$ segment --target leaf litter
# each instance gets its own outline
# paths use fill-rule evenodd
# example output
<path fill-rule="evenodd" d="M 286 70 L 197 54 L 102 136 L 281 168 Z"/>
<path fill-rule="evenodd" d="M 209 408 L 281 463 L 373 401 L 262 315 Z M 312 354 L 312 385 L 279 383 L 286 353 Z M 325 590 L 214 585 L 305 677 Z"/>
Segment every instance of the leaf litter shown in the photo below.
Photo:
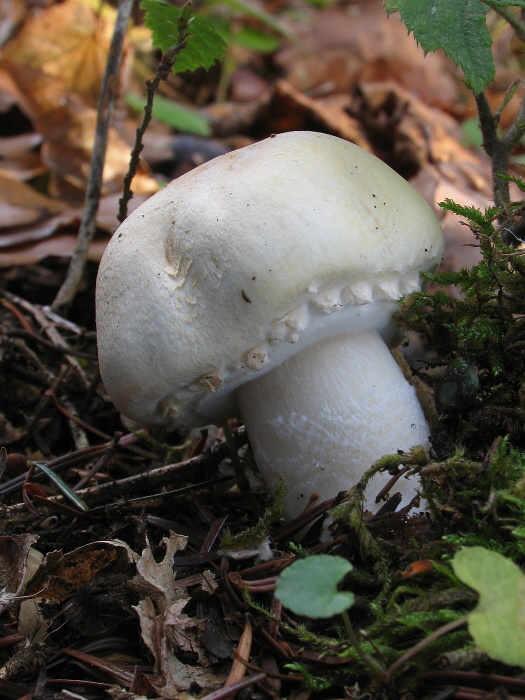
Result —
<path fill-rule="evenodd" d="M 509 533 L 520 527 L 514 508 L 482 490 L 471 500 L 456 495 L 471 492 L 485 464 L 436 450 L 436 460 L 417 467 L 439 492 L 434 518 L 395 511 L 395 500 L 375 517 L 341 503 L 328 540 L 319 540 L 322 520 L 335 501 L 311 505 L 296 522 L 284 524 L 254 470 L 242 425 L 231 426 L 248 482 L 240 487 L 220 428 L 170 436 L 129 431 L 109 402 L 97 376 L 93 305 L 96 264 L 115 225 L 120 185 L 127 168 L 135 118 L 119 106 L 111 136 L 97 235 L 82 287 L 66 320 L 49 310 L 75 243 L 92 145 L 96 100 L 113 16 L 108 5 L 99 13 L 83 2 L 65 2 L 30 13 L 17 2 L 5 17 L 4 52 L 0 66 L 0 122 L 5 133 L 0 146 L 1 278 L 0 413 L 2 528 L 0 543 L 0 694 L 4 697 L 158 698 L 289 697 L 438 697 L 444 688 L 449 697 L 483 698 L 490 687 L 514 697 L 525 696 L 525 683 L 519 675 L 474 647 L 465 626 L 432 641 L 432 633 L 476 608 L 476 594 L 453 576 L 450 561 L 459 544 L 482 523 L 485 538 L 507 552 L 517 543 Z M 190 141 L 157 121 L 149 132 L 143 169 L 133 183 L 135 207 L 162 183 L 211 156 L 282 130 L 314 129 L 342 136 L 379 155 L 407 177 L 437 209 L 447 237 L 447 270 L 474 264 L 480 257 L 463 225 L 435 205 L 446 197 L 483 208 L 490 203 L 490 164 L 483 152 L 463 145 L 462 123 L 473 107 L 455 68 L 439 53 L 426 58 L 396 18 L 387 19 L 379 1 L 359 4 L 338 3 L 328 8 L 274 2 L 270 8 L 297 43 L 281 39 L 269 55 L 237 49 L 224 101 L 215 101 L 222 78 L 215 69 L 205 76 L 170 76 L 162 93 L 199 113 L 210 125 L 211 138 Z M 341 585 L 356 596 L 351 615 L 366 648 L 396 672 L 386 687 L 368 674 L 335 620 L 311 620 L 288 613 L 272 594 L 280 572 L 307 553 L 334 553 L 354 563 Z M 143 79 L 151 75 L 151 50 L 138 23 L 128 38 L 120 90 L 143 93 Z M 86 501 L 90 510 L 82 512 L 67 499 L 63 487 L 29 465 L 41 460 Z M 505 446 L 487 447 L 486 464 L 505 459 Z M 499 74 L 512 58 L 502 50 Z M 235 23 L 256 21 L 234 15 Z M 520 479 L 506 484 L 509 495 Z"/>

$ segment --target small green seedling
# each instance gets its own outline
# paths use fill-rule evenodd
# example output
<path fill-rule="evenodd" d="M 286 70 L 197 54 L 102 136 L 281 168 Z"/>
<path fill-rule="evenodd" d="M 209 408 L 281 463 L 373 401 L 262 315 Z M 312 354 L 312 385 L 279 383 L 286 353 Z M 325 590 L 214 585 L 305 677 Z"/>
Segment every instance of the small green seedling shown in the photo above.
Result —
<path fill-rule="evenodd" d="M 452 565 L 455 575 L 463 582 L 477 591 L 480 597 L 477 607 L 467 616 L 470 633 L 478 646 L 492 658 L 510 665 L 525 666 L 525 576 L 518 566 L 509 559 L 496 552 L 478 546 L 462 548 L 452 559 Z"/>
<path fill-rule="evenodd" d="M 347 610 L 352 606 L 355 600 L 354 594 L 350 592 L 338 591 L 337 585 L 353 568 L 350 562 L 341 557 L 333 555 L 313 555 L 295 561 L 283 571 L 276 583 L 275 596 L 286 607 L 296 614 L 313 618 L 328 618 L 341 614 L 348 638 L 362 662 L 377 678 L 385 678 L 385 672 L 382 666 L 363 650 L 358 636 L 353 629 Z"/>

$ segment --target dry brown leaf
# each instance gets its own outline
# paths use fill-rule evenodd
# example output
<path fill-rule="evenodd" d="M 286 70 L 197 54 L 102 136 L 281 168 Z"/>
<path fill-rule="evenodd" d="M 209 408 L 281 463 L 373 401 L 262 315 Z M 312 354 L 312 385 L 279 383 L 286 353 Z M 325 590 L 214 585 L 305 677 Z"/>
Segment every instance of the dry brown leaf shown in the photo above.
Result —
<path fill-rule="evenodd" d="M 49 621 L 45 620 L 37 603 L 33 598 L 21 600 L 18 617 L 18 629 L 24 636 L 26 640 L 26 644 L 38 644 L 43 641 L 47 633 L 50 623 Z"/>
<path fill-rule="evenodd" d="M 376 155 L 406 176 L 413 176 L 425 163 L 448 162 L 461 162 L 477 165 L 479 161 L 479 155 L 461 145 L 462 132 L 455 119 L 437 108 L 426 104 L 420 99 L 394 82 L 363 83 L 354 89 L 349 109 L 351 114 L 362 123 Z"/>
<path fill-rule="evenodd" d="M 7 177 L 20 182 L 24 182 L 45 174 L 46 170 L 38 154 L 34 153 L 27 153 L 15 158 L 11 158 L 7 160 L 0 160 L 0 176 Z"/>
<path fill-rule="evenodd" d="M 241 104 L 233 102 L 212 104 L 206 110 L 215 133 L 224 136 L 230 136 L 248 132 L 255 132 L 263 136 L 286 131 L 312 129 L 335 134 L 369 150 L 369 146 L 360 123 L 349 115 L 346 109 L 349 103 L 349 96 L 334 96 L 321 99 L 314 99 L 306 95 L 285 80 L 278 80 L 259 100 L 248 104 Z M 249 138 L 237 138 L 234 147 L 242 147 L 252 142 Z"/>
<path fill-rule="evenodd" d="M 0 158 L 5 159 L 16 159 L 24 156 L 32 151 L 40 145 L 42 139 L 38 134 L 27 132 L 16 136 L 0 137 Z"/>
<path fill-rule="evenodd" d="M 17 265 L 26 265 L 33 264 L 47 257 L 69 257 L 74 253 L 78 238 L 74 235 L 60 234 L 53 236 L 49 239 L 32 244 L 14 247 L 0 254 L 0 267 L 9 267 Z M 107 240 L 96 239 L 89 247 L 88 259 L 99 262 L 107 244 Z"/>
<path fill-rule="evenodd" d="M 4 54 L 9 63 L 27 66 L 42 72 L 43 80 L 50 79 L 59 81 L 65 91 L 82 96 L 84 103 L 92 107 L 96 106 L 112 32 L 113 23 L 97 14 L 85 3 L 67 1 L 49 7 L 32 15 L 26 22 L 15 38 L 6 46 Z"/>
<path fill-rule="evenodd" d="M 67 208 L 59 214 L 31 224 L 14 228 L 0 229 L 0 269 L 11 266 L 31 264 L 50 256 L 68 257 L 72 255 L 77 243 L 76 233 L 67 233 L 68 229 L 76 232 L 83 215 L 83 207 Z M 117 216 L 120 195 L 109 195 L 101 199 L 97 217 L 97 227 L 111 235 L 118 225 Z M 99 262 L 110 238 L 96 237 L 90 245 L 88 256 L 90 260 Z M 127 207 L 130 213 L 147 199 L 147 195 L 135 195 Z M 0 200 L 0 211 L 2 205 Z"/>
<path fill-rule="evenodd" d="M 3 0 L 0 4 L 0 46 L 2 46 L 14 33 L 17 27 L 22 21 L 26 13 L 26 9 L 23 0 Z"/>
<path fill-rule="evenodd" d="M 0 175 L 0 220 L 2 228 L 9 228 L 37 222 L 63 211 L 66 206 L 63 202 L 49 198 L 22 182 Z"/>
<path fill-rule="evenodd" d="M 448 198 L 462 205 L 473 206 L 483 210 L 491 205 L 491 193 L 488 184 L 490 177 L 487 173 L 486 186 L 485 190 L 478 190 L 472 186 L 472 182 L 465 164 L 426 164 L 411 182 L 434 207 L 439 218 L 445 237 L 445 255 L 440 269 L 447 271 L 471 267 L 480 261 L 481 255 L 471 230 L 466 226 L 460 218 L 448 211 L 441 209 L 438 204 Z M 488 166 L 481 153 L 479 155 L 479 171 Z"/>
<path fill-rule="evenodd" d="M 43 164 L 50 170 L 53 177 L 49 190 L 54 196 L 66 199 L 74 204 L 82 201 L 90 169 L 90 163 L 97 117 L 96 109 L 86 105 L 78 95 L 68 92 L 59 80 L 48 76 L 40 69 L 12 62 L 5 60 L 4 65 L 17 85 L 20 104 L 33 123 L 35 130 L 45 139 L 40 153 Z M 131 147 L 118 134 L 114 128 L 110 128 L 104 171 L 104 193 L 120 191 L 123 177 L 128 170 Z M 143 167 L 133 182 L 134 191 L 140 194 L 153 194 L 158 186 Z"/>
<path fill-rule="evenodd" d="M 166 549 L 163 559 L 157 563 L 150 548 L 145 549 L 137 563 L 137 575 L 132 582 L 133 587 L 141 593 L 154 599 L 161 611 L 165 612 L 169 605 L 180 598 L 181 592 L 174 587 L 173 561 L 175 553 L 185 550 L 187 543 L 187 538 L 170 532 L 169 537 L 162 538 L 162 543 Z"/>
<path fill-rule="evenodd" d="M 50 194 L 74 204 L 82 201 L 89 173 L 97 117 L 96 106 L 105 66 L 113 23 L 103 15 L 97 15 L 84 3 L 67 1 L 58 5 L 53 5 L 31 17 L 18 34 L 6 47 L 2 57 L 4 79 L 0 86 L 30 119 L 36 131 L 44 140 L 40 154 L 43 165 L 51 172 Z M 131 148 L 113 125 L 110 130 L 103 179 L 104 194 L 120 190 L 123 177 L 128 169 Z M 134 192 L 153 194 L 158 187 L 145 169 L 141 169 L 134 181 Z M 119 89 L 126 82 L 127 66 L 125 47 Z"/>
<path fill-rule="evenodd" d="M 32 545 L 39 539 L 35 535 L 29 534 L 20 534 L 22 535 L 0 536 L 0 609 L 4 609 L 24 588 L 27 576 L 28 559 Z"/>
<path fill-rule="evenodd" d="M 162 542 L 165 547 L 165 554 L 161 562 L 156 562 L 150 549 L 146 547 L 137 563 L 137 574 L 130 583 L 131 587 L 139 593 L 142 597 L 135 609 L 139 617 L 142 637 L 156 661 L 155 672 L 158 677 L 150 679 L 153 685 L 163 697 L 178 697 L 181 692 L 188 691 L 197 683 L 200 687 L 209 690 L 219 687 L 223 683 L 225 676 L 211 669 L 211 664 L 198 638 L 201 624 L 198 619 L 185 615 L 182 611 L 190 600 L 184 588 L 174 586 L 173 562 L 175 553 L 185 549 L 187 542 L 186 538 L 171 532 L 169 538 L 163 538 Z M 194 666 L 183 663 L 176 654 L 182 651 L 193 654 L 199 660 Z"/>
<path fill-rule="evenodd" d="M 438 52 L 425 56 L 396 14 L 388 17 L 380 0 L 365 0 L 361 2 L 329 8 L 303 10 L 300 17 L 291 27 L 301 41 L 301 46 L 288 45 L 277 54 L 276 61 L 283 70 L 285 77 L 296 89 L 318 95 L 347 92 L 353 85 L 373 81 L 394 80 L 429 104 L 440 105 L 448 109 L 462 109 L 464 88 L 451 62 Z"/>
<path fill-rule="evenodd" d="M 94 542 L 80 547 L 65 555 L 60 551 L 51 552 L 45 557 L 44 561 L 37 574 L 31 581 L 26 594 L 35 595 L 48 602 L 63 602 L 107 567 L 117 562 L 130 563 L 136 560 L 136 556 L 126 544 L 119 540 L 104 541 Z"/>
<path fill-rule="evenodd" d="M 321 129 L 357 144 L 364 148 L 369 149 L 369 145 L 360 123 L 346 112 L 348 104 L 348 96 L 320 98 L 313 99 L 294 88 L 291 84 L 284 80 L 278 80 L 274 87 L 274 92 L 269 105 L 267 123 L 269 129 L 276 132 L 309 128 L 312 123 Z M 290 120 L 295 121 L 294 125 L 286 126 Z"/>
<path fill-rule="evenodd" d="M 40 220 L 25 226 L 9 226 L 4 230 L 0 229 L 0 267 L 6 267 L 5 259 L 3 259 L 4 251 L 36 242 L 51 237 L 55 232 L 73 227 L 76 228 L 80 221 L 81 213 L 81 208 L 67 209 L 60 213 L 54 216 Z M 0 201 L 0 210 L 3 204 Z"/>

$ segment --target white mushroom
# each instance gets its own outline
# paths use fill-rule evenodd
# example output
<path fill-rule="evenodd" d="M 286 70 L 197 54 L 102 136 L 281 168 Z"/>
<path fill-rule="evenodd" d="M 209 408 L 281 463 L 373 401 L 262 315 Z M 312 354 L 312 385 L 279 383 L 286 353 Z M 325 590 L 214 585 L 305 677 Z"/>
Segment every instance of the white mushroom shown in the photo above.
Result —
<path fill-rule="evenodd" d="M 175 180 L 133 212 L 112 237 L 101 263 L 97 285 L 97 325 L 101 374 L 108 393 L 122 414 L 143 424 L 171 427 L 216 424 L 239 414 L 245 422 L 258 467 L 270 488 L 283 476 L 287 487 L 285 514 L 289 518 L 299 513 L 314 491 L 326 499 L 352 487 L 375 460 L 386 454 L 428 443 L 429 430 L 413 388 L 406 381 L 387 348 L 399 339 L 391 318 L 399 298 L 420 288 L 420 271 L 435 270 L 443 254 L 443 235 L 432 209 L 408 183 L 376 157 L 347 141 L 319 133 L 290 131 L 216 158 Z M 402 479 L 396 486 L 406 502 L 414 495 L 419 482 Z M 367 493 L 371 500 L 390 476 L 377 475 Z"/>

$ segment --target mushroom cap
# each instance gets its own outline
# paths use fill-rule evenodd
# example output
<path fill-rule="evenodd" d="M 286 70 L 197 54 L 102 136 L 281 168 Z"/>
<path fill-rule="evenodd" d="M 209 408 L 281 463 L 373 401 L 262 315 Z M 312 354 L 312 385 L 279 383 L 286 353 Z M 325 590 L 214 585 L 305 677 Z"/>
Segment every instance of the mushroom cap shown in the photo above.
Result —
<path fill-rule="evenodd" d="M 443 235 L 435 214 L 418 192 L 383 162 L 360 147 L 333 136 L 308 132 L 287 132 L 221 156 L 176 179 L 134 211 L 115 232 L 101 260 L 96 293 L 98 345 L 102 379 L 113 402 L 124 415 L 145 425 L 194 426 L 220 422 L 236 414 L 235 389 L 323 337 L 374 328 L 390 343 L 396 333 L 391 317 L 399 298 L 420 288 L 420 272 L 436 269 L 444 252 Z"/>

